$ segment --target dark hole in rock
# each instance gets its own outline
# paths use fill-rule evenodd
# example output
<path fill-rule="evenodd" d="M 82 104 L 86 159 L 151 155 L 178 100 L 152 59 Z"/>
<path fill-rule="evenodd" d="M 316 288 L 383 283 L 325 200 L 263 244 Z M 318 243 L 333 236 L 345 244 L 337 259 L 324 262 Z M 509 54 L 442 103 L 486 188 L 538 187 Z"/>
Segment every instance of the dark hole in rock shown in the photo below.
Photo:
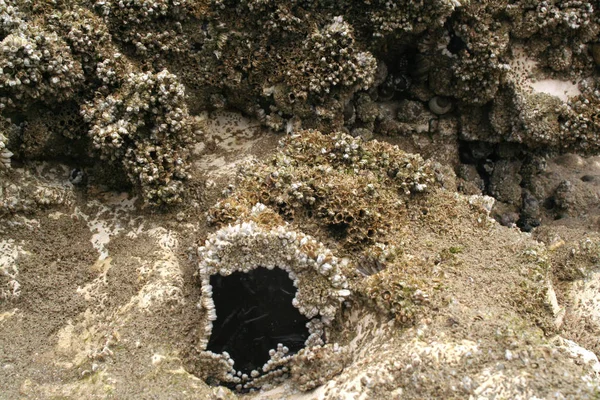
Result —
<path fill-rule="evenodd" d="M 486 189 L 485 193 L 487 194 L 490 181 L 491 172 L 493 171 L 493 162 L 499 159 L 494 152 L 494 144 L 477 141 L 459 141 L 459 156 L 462 163 L 465 164 L 475 165 L 478 173 L 484 183 Z"/>
<path fill-rule="evenodd" d="M 581 180 L 584 182 L 600 182 L 600 176 L 598 175 L 585 175 L 581 177 Z"/>
<path fill-rule="evenodd" d="M 462 50 L 466 49 L 467 51 L 469 50 L 464 40 L 456 34 L 454 28 L 455 24 L 460 23 L 459 21 L 458 14 L 455 13 L 446 21 L 444 25 L 448 32 L 450 37 L 450 41 L 447 46 L 447 48 L 452 54 L 456 54 Z"/>
<path fill-rule="evenodd" d="M 456 35 L 451 35 L 449 45 L 448 43 L 447 48 L 452 54 L 456 54 L 458 53 L 462 50 L 467 49 L 467 46 L 463 39 Z"/>
<path fill-rule="evenodd" d="M 551 210 L 556 206 L 554 197 L 550 196 L 545 199 L 543 203 L 544 208 L 548 209 L 546 210 Z"/>
<path fill-rule="evenodd" d="M 306 324 L 309 320 L 292 305 L 296 290 L 287 272 L 278 268 L 271 270 L 261 267 L 246 273 L 235 272 L 228 276 L 214 275 L 209 279 L 213 290 L 213 299 L 217 316 L 207 348 L 214 353 L 227 352 L 235 362 L 234 369 L 248 374 L 253 370 L 261 371 L 262 366 L 269 360 L 269 350 L 277 348 L 277 344 L 281 343 L 289 349 L 288 354 L 293 354 L 302 349 L 309 335 Z"/>
<path fill-rule="evenodd" d="M 344 239 L 347 237 L 349 225 L 348 224 L 344 222 L 339 222 L 341 223 L 330 223 L 327 227 L 330 234 L 333 238 L 340 240 Z"/>

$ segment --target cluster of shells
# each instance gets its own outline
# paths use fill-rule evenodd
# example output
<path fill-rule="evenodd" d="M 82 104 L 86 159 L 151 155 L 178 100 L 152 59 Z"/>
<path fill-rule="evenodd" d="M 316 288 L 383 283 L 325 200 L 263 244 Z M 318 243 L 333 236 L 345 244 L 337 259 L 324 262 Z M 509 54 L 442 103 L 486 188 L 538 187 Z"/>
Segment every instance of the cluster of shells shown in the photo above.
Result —
<path fill-rule="evenodd" d="M 287 272 L 297 291 L 292 303 L 309 321 L 307 325 L 309 336 L 305 343 L 306 348 L 324 345 L 322 337 L 327 326 L 331 324 L 339 310 L 342 302 L 351 294 L 346 279 L 341 270 L 347 261 L 336 258 L 324 245 L 308 235 L 294 231 L 283 225 L 275 227 L 264 227 L 253 221 L 249 221 L 223 227 L 208 238 L 203 246 L 198 249 L 200 261 L 199 270 L 202 287 L 202 296 L 201 305 L 208 315 L 203 331 L 204 339 L 201 344 L 205 349 L 217 316 L 212 296 L 213 290 L 209 278 L 216 273 L 226 277 L 234 272 L 248 272 L 259 267 L 270 269 L 279 268 Z M 236 370 L 234 362 L 226 352 L 216 354 L 210 351 L 204 351 L 201 355 L 203 366 L 212 365 L 210 374 L 223 383 L 235 384 L 238 390 L 246 390 L 259 387 L 286 376 L 289 371 L 289 365 L 296 355 L 288 354 L 288 349 L 281 343 L 277 348 L 270 351 L 270 360 L 259 370 L 254 370 L 248 375 Z M 254 217 L 266 210 L 264 206 L 257 204 L 252 211 Z"/>
<path fill-rule="evenodd" d="M 92 102 L 87 103 L 82 110 L 83 117 L 90 125 L 89 134 L 102 157 L 113 163 L 120 163 L 128 174 L 131 181 L 138 185 L 146 201 L 150 203 L 166 204 L 179 202 L 182 189 L 182 181 L 187 178 L 186 163 L 186 152 L 184 146 L 195 132 L 185 102 L 185 89 L 174 74 L 164 70 L 156 74 L 148 73 L 130 73 L 119 90 L 108 96 L 99 96 Z"/>
<path fill-rule="evenodd" d="M 300 72 L 305 74 L 312 70 L 308 87 L 310 92 L 322 93 L 328 93 L 332 87 L 341 86 L 351 86 L 357 84 L 366 89 L 373 83 L 376 66 L 376 59 L 369 52 L 359 52 L 354 54 L 353 45 L 354 41 L 352 27 L 339 15 L 321 32 L 314 33 L 304 47 L 313 54 L 317 61 L 316 63 L 309 62 L 301 67 Z"/>
<path fill-rule="evenodd" d="M 417 155 L 405 153 L 395 146 L 378 142 L 364 142 L 360 139 L 340 132 L 329 135 L 323 135 L 316 131 L 303 131 L 298 135 L 290 135 L 281 142 L 282 150 L 271 162 L 245 166 L 241 169 L 238 187 L 229 198 L 218 203 L 208 212 L 210 221 L 217 224 L 226 224 L 235 221 L 258 200 L 268 206 L 288 222 L 293 221 L 301 225 L 305 218 L 318 222 L 325 229 L 339 229 L 343 239 L 339 239 L 341 244 L 360 247 L 371 244 L 390 229 L 390 216 L 401 210 L 404 197 L 425 193 L 437 184 L 432 165 Z"/>
<path fill-rule="evenodd" d="M 11 164 L 11 158 L 13 155 L 13 153 L 9 151 L 6 147 L 7 138 L 1 133 L 0 134 L 0 170 L 10 168 Z"/>
<path fill-rule="evenodd" d="M 19 108 L 30 101 L 41 100 L 50 102 L 67 98 L 84 79 L 83 72 L 79 63 L 74 60 L 71 51 L 66 42 L 55 33 L 49 33 L 36 24 L 26 21 L 26 17 L 15 7 L 11 6 L 9 2 L 1 1 L 0 10 L 3 16 L 0 22 L 0 30 L 4 39 L 0 42 L 0 87 L 3 91 L 4 96 L 0 98 L 0 110 L 14 107 Z"/>
<path fill-rule="evenodd" d="M 55 176 L 40 176 L 38 171 L 32 171 L 21 169 L 14 169 L 12 174 L 7 177 L 9 179 L 0 179 L 0 218 L 9 215 L 26 212 L 32 212 L 40 208 L 62 205 L 72 205 L 74 198 L 73 185 L 69 182 L 57 181 Z M 64 176 L 68 176 L 68 168 L 61 168 L 56 171 L 57 175 Z M 0 175 L 2 175 L 2 168 L 0 165 Z"/>

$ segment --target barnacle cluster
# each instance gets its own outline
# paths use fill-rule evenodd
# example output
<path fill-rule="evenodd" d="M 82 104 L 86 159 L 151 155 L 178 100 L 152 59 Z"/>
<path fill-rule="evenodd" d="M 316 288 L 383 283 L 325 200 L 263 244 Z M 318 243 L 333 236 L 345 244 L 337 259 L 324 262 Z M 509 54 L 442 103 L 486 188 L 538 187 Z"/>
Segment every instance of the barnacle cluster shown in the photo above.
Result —
<path fill-rule="evenodd" d="M 279 68 L 286 71 L 281 84 L 265 90 L 266 95 L 272 94 L 275 107 L 267 118 L 270 126 L 277 129 L 285 127 L 280 123 L 275 123 L 283 117 L 288 118 L 294 117 L 304 119 L 309 118 L 316 112 L 317 119 L 332 120 L 331 124 L 339 126 L 341 111 L 345 102 L 359 89 L 367 89 L 373 84 L 376 67 L 376 59 L 368 52 L 359 50 L 355 44 L 353 29 L 340 15 L 320 30 L 316 30 L 307 37 L 302 45 L 303 51 L 301 58 L 295 55 L 289 59 Z M 313 111 L 308 105 L 315 102 L 320 105 Z"/>
<path fill-rule="evenodd" d="M 241 167 L 237 185 L 227 198 L 217 203 L 209 212 L 209 221 L 220 226 L 254 220 L 269 226 L 277 226 L 286 222 L 313 235 L 352 261 L 351 275 L 357 277 L 357 281 L 351 281 L 354 291 L 402 325 L 411 325 L 430 296 L 431 263 L 417 260 L 404 253 L 403 237 L 406 221 L 421 218 L 421 208 L 412 216 L 411 205 L 420 204 L 426 211 L 429 200 L 441 189 L 434 166 L 417 155 L 405 153 L 396 146 L 376 141 L 367 142 L 343 133 L 324 135 L 317 131 L 309 130 L 282 140 L 279 152 L 272 160 L 264 162 L 252 162 Z M 257 202 L 270 211 L 258 217 L 253 215 L 253 207 Z"/>
<path fill-rule="evenodd" d="M 347 349 L 335 343 L 331 344 L 319 345 L 302 349 L 294 358 L 291 363 L 291 379 L 301 391 L 309 391 L 328 382 L 332 378 L 340 373 L 346 365 L 350 363 L 351 359 L 351 355 Z"/>
<path fill-rule="evenodd" d="M 80 157 L 87 152 L 99 154 L 101 158 L 124 170 L 133 186 L 142 194 L 145 202 L 151 204 L 171 204 L 177 202 L 182 191 L 182 180 L 186 178 L 185 145 L 196 130 L 188 114 L 184 88 L 175 75 L 163 69 L 147 72 L 140 72 L 129 59 L 120 53 L 109 30 L 113 25 L 107 25 L 93 9 L 77 4 L 72 7 L 43 3 L 28 5 L 14 0 L 1 3 L 3 10 L 0 67 L 0 101 L 2 112 L 9 116 L 19 113 L 16 119 L 20 133 L 12 139 L 11 150 L 21 157 L 37 159 L 49 159 L 53 157 Z M 138 21 L 132 15 L 124 16 L 124 10 L 130 9 L 142 14 L 155 11 L 160 16 L 164 7 L 143 2 L 131 2 L 128 7 L 115 5 L 114 13 L 131 22 Z M 10 158 L 3 144 L 3 165 Z M 110 10 L 97 4 L 98 11 L 108 15 Z"/>
<path fill-rule="evenodd" d="M 414 260 L 408 260 L 400 257 L 396 262 L 390 262 L 386 269 L 369 277 L 363 282 L 366 296 L 376 304 L 380 309 L 393 315 L 397 323 L 404 326 L 413 324 L 419 312 L 419 307 L 428 303 L 430 294 L 422 289 L 427 287 L 429 283 L 424 281 L 422 277 L 428 275 L 431 265 Z"/>
<path fill-rule="evenodd" d="M 515 38 L 523 40 L 534 39 L 536 44 L 532 47 L 532 51 L 546 57 L 539 60 L 551 70 L 568 72 L 571 67 L 575 70 L 580 69 L 585 63 L 585 44 L 595 40 L 598 33 L 597 16 L 595 16 L 595 5 L 591 2 L 563 0 L 556 1 L 544 1 L 538 2 L 522 1 L 506 4 L 506 13 L 512 22 L 511 33 Z"/>
<path fill-rule="evenodd" d="M 562 108 L 559 114 L 560 122 L 558 130 L 558 137 L 563 148 L 573 149 L 574 148 L 584 152 L 597 153 L 600 148 L 600 118 L 597 111 L 600 104 L 600 81 L 597 77 L 584 80 L 580 83 L 581 94 L 569 100 L 568 107 Z"/>
<path fill-rule="evenodd" d="M 259 267 L 270 269 L 278 268 L 286 271 L 297 290 L 291 304 L 310 321 L 307 324 L 309 334 L 305 342 L 307 348 L 324 345 L 323 339 L 326 326 L 331 324 L 339 310 L 342 301 L 351 294 L 346 279 L 341 270 L 345 262 L 337 258 L 321 243 L 309 236 L 295 231 L 283 225 L 275 227 L 256 223 L 264 212 L 268 220 L 270 212 L 264 205 L 258 203 L 251 209 L 252 220 L 224 227 L 209 237 L 203 246 L 198 249 L 200 260 L 199 271 L 202 284 L 202 306 L 208 316 L 207 323 L 203 330 L 202 346 L 206 346 L 213 328 L 213 323 L 217 318 L 226 319 L 215 308 L 210 277 L 216 274 L 227 276 L 235 272 L 247 273 Z M 247 390 L 269 384 L 289 374 L 290 363 L 295 357 L 282 342 L 269 351 L 269 360 L 260 368 L 249 371 L 244 371 L 236 365 L 227 352 L 217 354 L 209 350 L 204 351 L 199 358 L 207 363 L 200 367 L 205 378 L 212 376 L 224 384 L 232 384 L 239 390 Z M 208 370 L 205 365 L 212 365 Z"/>
<path fill-rule="evenodd" d="M 70 98 L 83 82 L 84 78 L 81 66 L 73 57 L 71 50 L 65 41 L 54 32 L 46 31 L 43 27 L 31 21 L 13 5 L 11 1 L 1 1 L 0 6 L 0 11 L 3 17 L 0 23 L 0 34 L 2 38 L 0 45 L 0 109 L 22 109 L 36 101 L 43 101 L 47 103 Z"/>
<path fill-rule="evenodd" d="M 302 59 L 296 71 L 290 69 L 290 78 L 287 78 L 302 90 L 318 94 L 329 93 L 334 86 L 343 88 L 356 85 L 361 89 L 367 89 L 373 82 L 376 65 L 374 57 L 369 52 L 359 52 L 355 54 L 353 33 L 352 27 L 339 16 L 321 30 L 312 33 L 304 45 L 304 47 L 309 54 L 313 54 L 314 59 Z"/>
<path fill-rule="evenodd" d="M 514 85 L 508 85 L 499 91 L 491 107 L 488 117 L 491 130 L 496 140 L 500 139 L 505 141 L 525 144 L 531 149 L 543 148 L 548 146 L 559 151 L 580 151 L 586 153 L 595 153 L 600 145 L 599 136 L 600 131 L 595 110 L 600 100 L 598 88 L 598 84 L 594 78 L 589 78 L 581 81 L 579 85 L 582 93 L 571 98 L 565 103 L 558 97 L 545 93 L 529 93 Z"/>
<path fill-rule="evenodd" d="M 257 18 L 253 22 L 260 26 L 254 31 L 248 31 L 246 27 L 227 32 L 221 32 L 222 28 L 214 27 L 215 32 L 209 32 L 211 39 L 206 40 L 203 49 L 213 49 L 218 61 L 217 73 L 227 78 L 220 82 L 213 82 L 215 74 L 211 74 L 209 83 L 223 85 L 226 93 L 227 102 L 261 118 L 269 126 L 277 130 L 289 129 L 291 121 L 300 119 L 304 127 L 316 128 L 341 126 L 343 122 L 341 117 L 344 106 L 357 91 L 369 88 L 373 84 L 377 61 L 356 39 L 353 27 L 343 16 L 329 13 L 319 16 L 320 22 L 315 25 L 298 23 L 301 19 L 313 17 L 311 6 L 301 7 L 293 4 L 253 2 L 231 5 L 227 2 L 222 2 L 238 13 L 247 12 Z M 270 57 L 271 52 L 277 52 L 279 57 Z M 222 13 L 226 16 L 231 12 L 226 8 Z M 264 17 L 272 15 L 275 21 Z M 239 21 L 232 22 L 235 26 Z"/>
<path fill-rule="evenodd" d="M 234 108 L 258 118 L 264 125 L 290 133 L 310 127 L 327 133 L 346 129 L 354 136 L 371 139 L 374 134 L 400 135 L 442 132 L 458 133 L 468 140 L 498 136 L 536 147 L 549 144 L 562 149 L 582 148 L 592 150 L 596 144 L 594 115 L 596 84 L 594 76 L 582 84 L 582 94 L 565 106 L 513 88 L 510 73 L 511 43 L 518 41 L 531 48 L 542 69 L 565 74 L 572 69 L 591 72 L 598 27 L 593 4 L 574 1 L 531 2 L 438 0 L 430 2 L 344 1 L 338 2 L 234 1 L 114 0 L 77 1 L 72 4 L 2 0 L 0 103 L 7 113 L 17 112 L 23 134 L 10 151 L 24 158 L 78 157 L 95 146 L 99 154 L 125 170 L 129 179 L 149 204 L 171 204 L 181 194 L 185 160 L 182 148 L 193 129 L 186 115 L 213 108 Z M 158 100 L 137 79 L 168 79 L 167 95 Z M 455 114 L 467 114 L 472 105 L 481 105 L 481 123 L 457 122 Z M 106 140 L 108 125 L 119 126 L 124 144 L 118 150 Z M 146 112 L 173 108 L 171 127 Z M 107 103 L 117 99 L 131 105 L 131 111 L 119 111 Z M 66 112 L 70 115 L 67 129 L 51 122 Z M 81 109 L 88 127 L 75 120 Z M 135 102 L 132 90 L 144 93 Z M 152 139 L 143 132 L 156 130 Z M 134 127 L 143 120 L 145 129 Z M 81 134 L 88 130 L 90 141 Z M 392 105 L 400 99 L 404 106 Z M 420 104 L 430 111 L 418 110 Z"/>
<path fill-rule="evenodd" d="M 44 174 L 40 175 L 38 171 L 18 170 L 12 173 L 5 179 L 0 179 L 0 217 L 7 217 L 17 213 L 32 213 L 40 209 L 44 209 L 52 206 L 71 205 L 74 199 L 73 188 L 71 184 L 67 182 L 56 181 L 54 176 L 50 174 Z M 63 171 L 66 175 L 67 171 Z"/>
<path fill-rule="evenodd" d="M 461 8 L 456 18 L 451 22 L 456 44 L 450 47 L 456 54 L 456 60 L 451 63 L 453 79 L 450 85 L 444 88 L 443 82 L 440 88 L 433 89 L 440 94 L 451 95 L 469 104 L 485 104 L 493 98 L 501 82 L 502 77 L 510 67 L 503 61 L 503 56 L 508 49 L 509 39 L 509 30 L 508 26 L 498 22 L 495 16 L 502 11 L 502 7 L 494 4 L 470 2 L 465 7 Z M 448 88 L 451 92 L 445 92 Z"/>
<path fill-rule="evenodd" d="M 454 66 L 457 92 L 465 103 L 490 104 L 489 111 L 486 116 L 491 130 L 480 125 L 478 134 L 473 135 L 470 128 L 463 129 L 463 135 L 471 139 L 498 141 L 503 140 L 525 144 L 534 149 L 550 146 L 560 151 L 594 151 L 598 145 L 593 109 L 597 106 L 595 67 L 593 56 L 595 43 L 600 27 L 597 20 L 595 5 L 588 2 L 574 1 L 531 2 L 522 1 L 514 3 L 474 4 L 466 5 L 459 14 L 459 19 L 468 18 L 472 23 L 454 23 L 454 31 L 463 47 Z M 577 83 L 581 93 L 573 95 L 566 100 L 560 99 L 563 95 L 557 91 L 551 94 L 531 90 L 528 86 L 535 75 L 533 71 L 521 72 L 520 67 L 528 64 L 535 64 L 544 77 L 557 78 L 556 82 L 570 80 Z M 508 16 L 511 22 L 510 27 L 501 21 L 500 15 Z M 474 66 L 476 70 L 468 71 L 468 65 Z M 520 48 L 526 48 L 527 55 L 523 54 Z"/>
<path fill-rule="evenodd" d="M 235 211 L 239 203 L 250 208 L 253 202 L 261 202 L 277 211 L 286 220 L 301 223 L 307 219 L 316 220 L 330 235 L 349 247 L 360 247 L 373 244 L 392 230 L 390 215 L 403 212 L 404 203 L 408 198 L 421 195 L 437 184 L 431 164 L 416 155 L 405 153 L 395 146 L 379 142 L 366 142 L 343 133 L 324 135 L 317 131 L 308 130 L 284 139 L 281 144 L 282 150 L 271 164 L 260 164 L 249 170 L 244 171 L 236 191 L 231 197 L 218 203 L 209 213 L 214 223 L 228 223 L 239 218 Z"/>
<path fill-rule="evenodd" d="M 112 1 L 97 0 L 94 5 L 96 9 L 104 19 L 111 30 L 121 33 L 115 38 L 123 43 L 135 46 L 135 54 L 139 56 L 148 57 L 156 59 L 161 55 L 182 52 L 187 46 L 186 38 L 182 38 L 182 28 L 181 21 L 185 20 L 192 7 L 192 2 L 185 0 L 181 1 L 165 0 L 150 1 L 142 0 Z M 166 19 L 171 20 L 171 24 L 166 25 L 162 23 Z"/>
<path fill-rule="evenodd" d="M 138 184 L 146 201 L 150 203 L 167 204 L 177 202 L 182 189 L 182 181 L 187 177 L 185 161 L 185 144 L 189 143 L 194 133 L 184 100 L 184 88 L 174 75 L 165 70 L 156 74 L 146 73 L 131 73 L 117 92 L 106 96 L 101 95 L 85 105 L 82 110 L 82 114 L 91 127 L 89 134 L 93 141 L 94 147 L 99 150 L 102 158 L 114 163 L 120 163 L 132 182 Z"/>
<path fill-rule="evenodd" d="M 372 36 L 379 37 L 391 34 L 398 34 L 398 32 L 419 33 L 427 29 L 431 29 L 443 25 L 443 23 L 458 6 L 461 6 L 461 2 L 457 0 L 437 0 L 429 2 L 412 2 L 408 1 L 396 2 L 388 2 L 381 0 L 374 1 L 364 1 L 354 5 L 356 8 L 355 12 L 361 11 L 365 14 L 364 22 L 370 25 L 374 31 Z"/>
<path fill-rule="evenodd" d="M 86 90 L 96 90 L 98 85 L 106 91 L 108 83 L 116 84 L 125 77 L 132 68 L 124 57 L 119 57 L 119 50 L 115 44 L 107 26 L 92 9 L 81 6 L 74 5 L 59 10 L 55 13 L 44 13 L 48 19 L 48 25 L 61 34 L 65 41 L 71 49 L 74 58 L 81 64 L 85 77 Z M 112 72 L 108 71 L 107 65 L 112 66 Z"/>
<path fill-rule="evenodd" d="M 1 132 L 0 135 L 0 170 L 5 170 L 11 167 L 11 158 L 13 154 L 13 153 L 9 151 L 6 147 L 7 141 L 8 141 L 6 137 Z"/>

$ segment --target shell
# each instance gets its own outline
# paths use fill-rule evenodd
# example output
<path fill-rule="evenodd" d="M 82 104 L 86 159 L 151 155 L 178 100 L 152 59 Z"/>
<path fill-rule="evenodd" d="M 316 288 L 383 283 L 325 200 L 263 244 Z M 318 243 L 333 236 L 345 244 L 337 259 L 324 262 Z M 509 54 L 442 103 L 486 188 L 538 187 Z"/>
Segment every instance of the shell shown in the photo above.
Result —
<path fill-rule="evenodd" d="M 452 103 L 450 99 L 446 97 L 439 96 L 435 96 L 428 103 L 430 110 L 434 113 L 438 115 L 442 115 L 448 113 L 452 108 Z"/>
<path fill-rule="evenodd" d="M 410 72 L 411 75 L 416 82 L 424 82 L 428 80 L 430 70 L 431 70 L 433 63 L 430 57 L 424 54 L 417 54 L 415 57 L 414 65 Z"/>

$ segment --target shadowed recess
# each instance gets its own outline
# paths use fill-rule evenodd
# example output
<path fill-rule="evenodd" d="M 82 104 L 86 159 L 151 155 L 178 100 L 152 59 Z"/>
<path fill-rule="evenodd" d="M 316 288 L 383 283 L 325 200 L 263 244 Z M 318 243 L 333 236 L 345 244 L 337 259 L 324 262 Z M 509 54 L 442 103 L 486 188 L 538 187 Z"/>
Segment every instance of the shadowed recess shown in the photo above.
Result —
<path fill-rule="evenodd" d="M 237 371 L 248 373 L 255 369 L 261 371 L 262 366 L 269 360 L 269 349 L 276 349 L 278 342 L 288 347 L 290 355 L 302 349 L 309 334 L 305 324 L 309 321 L 291 304 L 297 290 L 285 270 L 277 268 L 270 270 L 260 266 L 247 273 L 235 272 L 228 276 L 214 275 L 210 278 L 217 317 L 213 324 L 213 328 L 207 349 L 215 353 L 227 352 L 235 362 L 234 367 Z"/>

